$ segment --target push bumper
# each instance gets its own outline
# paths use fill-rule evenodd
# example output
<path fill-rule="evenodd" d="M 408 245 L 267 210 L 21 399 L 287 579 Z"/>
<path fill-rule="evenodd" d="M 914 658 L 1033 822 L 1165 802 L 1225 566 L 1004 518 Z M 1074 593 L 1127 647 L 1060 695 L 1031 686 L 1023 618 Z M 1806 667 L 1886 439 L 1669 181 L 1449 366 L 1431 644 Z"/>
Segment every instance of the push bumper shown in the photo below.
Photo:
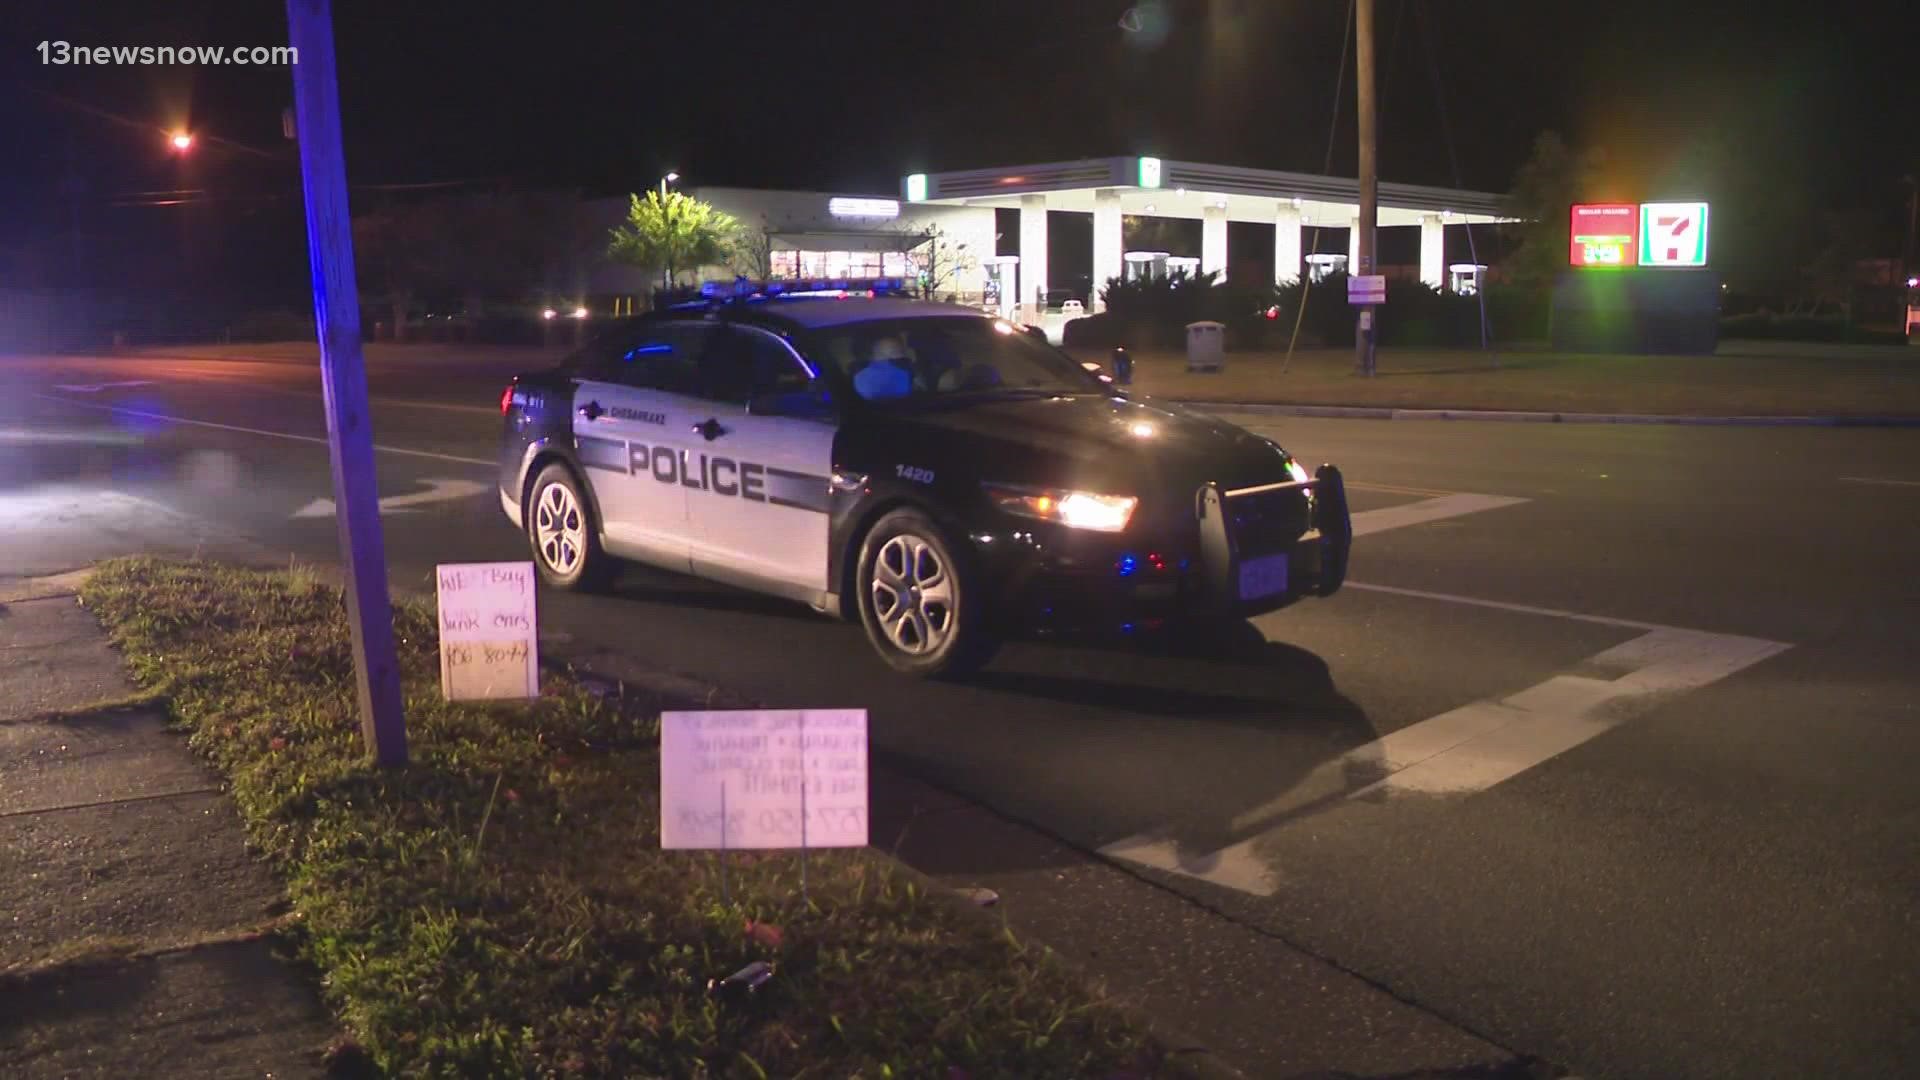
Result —
<path fill-rule="evenodd" d="M 1127 539 L 1063 529 L 973 535 L 973 549 L 995 582 L 1001 616 L 1012 628 L 1041 627 L 1084 630 L 1144 628 L 1158 624 L 1245 618 L 1281 608 L 1304 598 L 1331 596 L 1344 582 L 1352 540 L 1351 519 L 1339 470 L 1328 464 L 1307 481 L 1230 490 L 1209 483 L 1196 492 L 1194 522 L 1182 535 Z M 1297 523 L 1285 535 L 1298 537 L 1276 547 L 1235 527 L 1241 499 L 1263 499 L 1297 505 L 1298 495 L 1313 493 L 1304 534 Z"/>
<path fill-rule="evenodd" d="M 1308 596 L 1332 596 L 1344 583 L 1352 544 L 1351 516 L 1340 470 L 1333 465 L 1321 465 L 1313 479 L 1227 490 L 1214 483 L 1203 486 L 1197 496 L 1202 574 L 1205 578 L 1207 602 L 1214 614 L 1228 617 L 1258 614 Z M 1236 524 L 1243 517 L 1238 508 L 1243 501 L 1284 496 L 1290 492 L 1305 492 L 1311 497 L 1308 531 L 1287 547 L 1272 551 L 1253 544 Z"/>

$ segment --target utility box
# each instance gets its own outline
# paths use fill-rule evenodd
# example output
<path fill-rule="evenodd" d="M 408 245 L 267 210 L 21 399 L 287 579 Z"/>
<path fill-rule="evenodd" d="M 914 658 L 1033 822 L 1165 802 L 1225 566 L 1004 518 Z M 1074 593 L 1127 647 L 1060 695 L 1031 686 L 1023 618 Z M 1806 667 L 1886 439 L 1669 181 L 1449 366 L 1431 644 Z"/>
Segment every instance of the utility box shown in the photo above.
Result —
<path fill-rule="evenodd" d="M 1186 325 L 1188 371 L 1217 372 L 1222 369 L 1224 358 L 1224 338 L 1225 324 L 1215 321 L 1199 321 Z"/>

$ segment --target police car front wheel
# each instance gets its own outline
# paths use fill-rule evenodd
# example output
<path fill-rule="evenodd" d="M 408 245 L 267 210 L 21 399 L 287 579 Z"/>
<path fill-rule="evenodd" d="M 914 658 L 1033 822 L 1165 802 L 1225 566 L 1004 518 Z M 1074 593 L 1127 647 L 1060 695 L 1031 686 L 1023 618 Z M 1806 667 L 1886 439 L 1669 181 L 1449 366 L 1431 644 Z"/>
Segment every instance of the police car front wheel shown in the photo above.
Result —
<path fill-rule="evenodd" d="M 525 515 L 527 531 L 537 569 L 543 581 L 558 588 L 584 590 L 603 586 L 612 577 L 613 561 L 600 547 L 594 520 L 579 483 L 570 470 L 558 463 L 549 465 L 535 478 Z"/>
<path fill-rule="evenodd" d="M 969 565 L 933 522 L 918 511 L 902 510 L 887 514 L 867 533 L 858 562 L 860 611 L 870 642 L 889 666 L 906 673 L 925 676 L 962 674 L 986 663 L 994 648 Z"/>

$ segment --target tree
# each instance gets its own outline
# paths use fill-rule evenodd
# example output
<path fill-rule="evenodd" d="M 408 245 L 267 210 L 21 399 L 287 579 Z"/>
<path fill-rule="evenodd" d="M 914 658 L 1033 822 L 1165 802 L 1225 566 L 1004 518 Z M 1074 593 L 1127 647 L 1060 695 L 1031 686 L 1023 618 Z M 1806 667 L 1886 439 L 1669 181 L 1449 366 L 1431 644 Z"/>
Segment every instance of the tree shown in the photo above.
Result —
<path fill-rule="evenodd" d="M 929 298 L 936 298 L 944 292 L 950 295 L 959 275 L 978 266 L 978 258 L 967 243 L 955 243 L 942 227 L 936 224 L 921 232 L 909 235 L 906 240 L 910 245 L 917 241 L 926 245 L 920 273 L 920 286 L 922 294 Z"/>
<path fill-rule="evenodd" d="M 355 258 L 361 280 L 390 307 L 394 341 L 406 340 L 408 315 L 415 301 L 425 295 L 448 287 L 456 275 L 461 256 L 451 244 L 451 217 L 443 201 L 392 204 L 356 217 L 353 222 Z"/>
<path fill-rule="evenodd" d="M 1591 194 L 1604 158 L 1597 150 L 1578 151 L 1569 147 L 1557 133 L 1550 131 L 1539 134 L 1527 159 L 1517 171 L 1502 212 L 1519 221 L 1510 230 L 1517 244 L 1505 260 L 1505 274 L 1518 285 L 1537 289 L 1546 288 L 1567 264 L 1570 242 L 1570 206 Z"/>
<path fill-rule="evenodd" d="M 658 192 L 650 191 L 645 196 L 631 195 L 627 222 L 611 231 L 607 254 L 610 259 L 664 273 L 668 281 L 677 281 L 681 273 L 726 263 L 734 252 L 741 225 L 737 220 L 702 201 L 679 192 L 669 192 L 663 199 Z"/>
<path fill-rule="evenodd" d="M 408 313 L 416 301 L 462 302 L 470 319 L 480 317 L 488 300 L 520 297 L 559 264 L 576 269 L 583 249 L 579 200 L 570 193 L 481 192 L 422 200 L 390 202 L 354 220 L 356 257 L 363 281 L 391 307 L 395 340 L 406 339 Z"/>
<path fill-rule="evenodd" d="M 1845 322 L 1853 322 L 1855 302 L 1860 291 L 1859 264 L 1880 253 L 1877 244 L 1881 237 L 1872 213 L 1859 211 L 1839 212 L 1828 211 L 1819 215 L 1818 235 L 1825 241 L 1803 270 L 1803 288 L 1791 309 L 1795 314 L 1805 309 L 1814 315 L 1835 310 Z"/>
<path fill-rule="evenodd" d="M 1122 220 L 1123 249 L 1130 251 L 1162 251 L 1176 256 L 1191 257 L 1199 253 L 1193 247 L 1192 227 L 1184 220 L 1160 217 L 1125 215 Z"/>
<path fill-rule="evenodd" d="M 769 281 L 773 276 L 773 231 L 764 215 L 758 225 L 740 224 L 728 242 L 727 266 L 735 273 L 757 282 Z"/>

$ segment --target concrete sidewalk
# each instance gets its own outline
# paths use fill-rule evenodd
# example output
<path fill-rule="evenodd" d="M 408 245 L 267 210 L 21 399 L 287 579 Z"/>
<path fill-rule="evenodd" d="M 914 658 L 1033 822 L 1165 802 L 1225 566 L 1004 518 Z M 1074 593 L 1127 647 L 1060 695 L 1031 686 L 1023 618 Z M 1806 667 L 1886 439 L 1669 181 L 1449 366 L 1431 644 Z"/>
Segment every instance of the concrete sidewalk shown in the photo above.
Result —
<path fill-rule="evenodd" d="M 270 930 L 287 906 L 283 886 L 246 848 L 241 822 L 214 775 L 195 759 L 179 734 L 165 730 L 162 709 L 141 704 L 98 624 L 76 601 L 80 574 L 54 579 L 0 582 L 0 1074 L 8 1077 L 135 1076 L 256 1077 L 320 1076 L 336 1028 L 309 979 L 275 957 Z"/>

